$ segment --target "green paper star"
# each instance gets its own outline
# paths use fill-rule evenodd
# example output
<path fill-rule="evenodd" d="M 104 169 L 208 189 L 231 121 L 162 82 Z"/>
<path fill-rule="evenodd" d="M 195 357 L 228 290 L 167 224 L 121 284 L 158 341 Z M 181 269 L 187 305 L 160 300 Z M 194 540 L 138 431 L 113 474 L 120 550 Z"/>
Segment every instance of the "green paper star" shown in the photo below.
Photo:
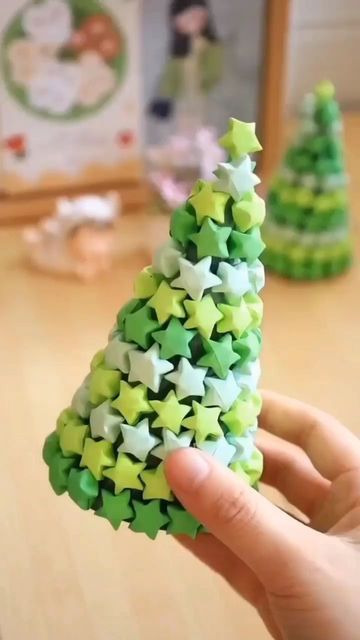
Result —
<path fill-rule="evenodd" d="M 60 435 L 64 427 L 71 422 L 71 423 L 80 425 L 83 424 L 83 420 L 81 418 L 74 410 L 69 407 L 63 410 L 60 414 L 57 420 L 56 425 L 56 431 L 58 435 Z"/>
<path fill-rule="evenodd" d="M 143 492 L 143 499 L 160 499 L 173 502 L 174 498 L 166 478 L 164 468 L 164 463 L 160 463 L 157 468 L 144 471 L 139 475 L 145 484 L 145 488 Z"/>
<path fill-rule="evenodd" d="M 181 507 L 173 505 L 169 505 L 167 509 L 168 514 L 170 518 L 170 522 L 167 528 L 167 533 L 174 535 L 187 535 L 192 538 L 196 538 L 197 533 L 200 526 L 200 523 L 189 513 Z"/>
<path fill-rule="evenodd" d="M 261 333 L 258 329 L 258 331 L 249 331 L 243 334 L 240 339 L 233 342 L 233 349 L 240 357 L 241 365 L 245 364 L 248 360 L 254 360 L 258 358 L 260 354 L 262 346 L 262 338 Z"/>
<path fill-rule="evenodd" d="M 173 290 L 165 280 L 160 285 L 154 296 L 146 303 L 155 310 L 160 325 L 164 324 L 171 316 L 180 318 L 185 316 L 185 312 L 181 303 L 187 295 L 186 291 L 182 290 Z"/>
<path fill-rule="evenodd" d="M 83 454 L 79 466 L 88 468 L 96 479 L 97 480 L 101 480 L 103 476 L 103 471 L 105 467 L 114 467 L 115 461 L 112 444 L 110 442 L 102 440 L 98 441 L 95 441 L 88 437 L 85 441 Z"/>
<path fill-rule="evenodd" d="M 219 378 L 224 379 L 227 377 L 230 367 L 239 360 L 239 356 L 233 351 L 231 335 L 227 334 L 227 335 L 218 340 L 207 340 L 203 339 L 203 344 L 206 354 L 200 358 L 196 365 L 198 365 L 211 368 Z"/>
<path fill-rule="evenodd" d="M 217 331 L 220 333 L 225 333 L 232 332 L 235 338 L 239 338 L 251 324 L 252 318 L 248 307 L 243 298 L 242 297 L 239 304 L 235 306 L 224 304 L 219 304 L 218 308 L 224 317 L 217 324 Z"/>
<path fill-rule="evenodd" d="M 54 431 L 46 437 L 43 447 L 42 454 L 43 459 L 45 463 L 49 466 L 54 456 L 61 453 L 58 434 Z"/>
<path fill-rule="evenodd" d="M 265 218 L 266 209 L 264 200 L 258 196 L 255 192 L 251 192 L 244 195 L 244 197 L 239 201 L 233 204 L 232 211 L 234 221 L 239 230 L 244 233 L 256 225 L 261 225 Z"/>
<path fill-rule="evenodd" d="M 172 389 L 167 395 L 165 399 L 161 401 L 158 400 L 150 401 L 150 404 L 156 412 L 158 416 L 152 424 L 152 428 L 165 428 L 169 429 L 176 434 L 179 434 L 182 422 L 184 418 L 190 411 L 190 407 L 179 402 L 175 393 Z"/>
<path fill-rule="evenodd" d="M 86 510 L 90 509 L 99 492 L 99 483 L 94 477 L 88 469 L 81 470 L 77 469 L 71 469 L 68 480 L 68 487 L 67 487 L 69 495 L 78 506 L 83 509 Z"/>
<path fill-rule="evenodd" d="M 247 123 L 230 117 L 229 122 L 229 128 L 227 133 L 219 140 L 219 144 L 228 151 L 233 160 L 239 159 L 243 154 L 245 154 L 256 152 L 262 150 L 262 147 L 259 142 L 255 133 L 255 123 Z"/>
<path fill-rule="evenodd" d="M 248 292 L 244 297 L 244 302 L 246 303 L 251 319 L 251 323 L 250 328 L 254 329 L 258 328 L 261 324 L 263 317 L 263 302 L 257 294 L 252 292 Z"/>
<path fill-rule="evenodd" d="M 256 424 L 256 420 L 261 408 L 261 396 L 257 393 L 250 394 L 247 392 L 243 392 L 230 409 L 230 411 L 222 415 L 221 418 L 234 436 L 241 436 L 245 433 L 247 429 Z"/>
<path fill-rule="evenodd" d="M 263 251 L 265 246 L 261 238 L 259 227 L 256 226 L 250 231 L 246 233 L 242 233 L 237 231 L 232 231 L 229 240 L 229 254 L 231 259 L 239 258 L 245 260 L 250 264 L 254 262 L 256 258 L 258 258 Z"/>
<path fill-rule="evenodd" d="M 184 305 L 189 316 L 189 317 L 184 326 L 187 328 L 196 328 L 203 337 L 208 338 L 210 337 L 215 325 L 223 316 L 222 314 L 216 306 L 210 294 L 208 294 L 199 301 L 195 301 L 185 300 Z"/>
<path fill-rule="evenodd" d="M 139 309 L 142 304 L 141 300 L 136 299 L 132 299 L 124 305 L 120 310 L 117 315 L 117 324 L 120 331 L 123 331 L 126 319 L 129 314 L 134 312 Z"/>
<path fill-rule="evenodd" d="M 77 425 L 72 423 L 68 423 L 61 432 L 60 437 L 60 445 L 62 452 L 65 457 L 73 457 L 75 454 L 82 455 L 85 441 L 89 434 L 89 427 L 86 425 Z"/>
<path fill-rule="evenodd" d="M 243 469 L 249 478 L 252 487 L 260 478 L 263 472 L 264 462 L 263 454 L 259 450 L 255 448 L 253 454 L 249 460 L 242 462 Z"/>
<path fill-rule="evenodd" d="M 100 404 L 107 399 L 115 397 L 118 393 L 121 376 L 121 371 L 109 370 L 102 367 L 97 367 L 91 374 L 89 386 L 89 398 L 91 403 L 96 406 Z"/>
<path fill-rule="evenodd" d="M 95 513 L 96 515 L 107 519 L 115 530 L 119 529 L 122 522 L 128 520 L 133 517 L 134 511 L 130 505 L 131 494 L 129 490 L 123 491 L 120 495 L 116 496 L 105 490 L 101 490 L 102 501 L 102 505 Z"/>
<path fill-rule="evenodd" d="M 198 225 L 200 225 L 204 218 L 210 218 L 220 223 L 224 223 L 225 213 L 225 207 L 229 197 L 227 194 L 216 192 L 213 191 L 212 185 L 210 182 L 206 182 L 201 185 L 200 190 L 194 195 L 189 198 L 188 201 L 192 206 L 194 208 Z"/>
<path fill-rule="evenodd" d="M 146 463 L 140 462 L 134 462 L 126 453 L 119 453 L 115 466 L 104 470 L 103 475 L 113 481 L 114 485 L 114 492 L 116 496 L 125 489 L 133 489 L 142 490 L 143 486 L 139 478 L 139 474 L 143 471 L 146 466 Z"/>
<path fill-rule="evenodd" d="M 152 500 L 146 504 L 133 500 L 133 506 L 135 510 L 135 517 L 130 526 L 130 529 L 135 532 L 141 532 L 146 534 L 151 539 L 155 539 L 158 532 L 163 526 L 169 522 L 169 517 L 161 512 L 160 507 L 160 500 Z"/>
<path fill-rule="evenodd" d="M 60 453 L 53 455 L 53 456 L 49 466 L 49 481 L 54 491 L 57 495 L 61 495 L 65 492 L 67 488 L 68 478 L 70 470 L 76 465 L 75 458 L 65 458 Z"/>
<path fill-rule="evenodd" d="M 170 229 L 170 233 L 173 238 L 184 246 L 186 246 L 188 243 L 190 235 L 197 230 L 197 226 L 195 217 L 182 206 L 174 211 L 171 217 Z"/>
<path fill-rule="evenodd" d="M 186 330 L 179 320 L 173 317 L 170 321 L 165 330 L 156 331 L 152 335 L 155 341 L 161 345 L 160 354 L 161 358 L 169 359 L 175 356 L 182 356 L 187 358 L 191 358 L 191 351 L 189 345 L 190 342 L 193 338 L 196 332 L 194 331 Z"/>
<path fill-rule="evenodd" d="M 142 413 L 151 413 L 152 411 L 151 407 L 147 399 L 147 388 L 141 384 L 134 387 L 130 386 L 126 381 L 121 381 L 120 386 L 120 394 L 112 403 L 112 407 L 118 410 L 125 418 L 129 424 L 133 424 L 137 422 Z"/>
<path fill-rule="evenodd" d="M 195 401 L 192 401 L 193 415 L 183 420 L 183 426 L 194 431 L 196 440 L 198 445 L 205 441 L 209 436 L 218 437 L 222 436 L 223 432 L 219 423 L 218 420 L 220 412 L 220 408 L 213 408 L 205 407 Z"/>
<path fill-rule="evenodd" d="M 228 257 L 229 253 L 227 245 L 227 241 L 231 233 L 231 227 L 220 227 L 207 217 L 202 224 L 199 232 L 190 236 L 190 238 L 197 248 L 197 254 L 199 259 L 208 256 L 224 258 Z"/>
<path fill-rule="evenodd" d="M 141 299 L 145 299 L 149 298 L 154 295 L 158 287 L 161 278 L 159 274 L 155 274 L 152 267 L 146 267 L 138 274 L 135 280 L 134 287 L 134 292 L 136 297 Z"/>
<path fill-rule="evenodd" d="M 151 336 L 152 332 L 159 328 L 158 322 L 153 318 L 153 314 L 149 306 L 146 305 L 133 313 L 131 313 L 126 317 L 125 324 L 125 338 L 127 342 L 134 342 L 145 349 L 149 348 L 151 341 Z"/>
<path fill-rule="evenodd" d="M 106 350 L 102 349 L 98 351 L 97 351 L 93 357 L 90 364 L 90 370 L 93 371 L 104 364 L 105 358 L 105 351 Z"/>

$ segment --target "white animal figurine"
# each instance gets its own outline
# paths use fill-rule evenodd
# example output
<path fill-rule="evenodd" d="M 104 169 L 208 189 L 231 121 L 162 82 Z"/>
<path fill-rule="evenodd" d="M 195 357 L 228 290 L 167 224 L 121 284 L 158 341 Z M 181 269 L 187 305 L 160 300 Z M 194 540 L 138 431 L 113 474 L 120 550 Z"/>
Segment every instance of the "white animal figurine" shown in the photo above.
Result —
<path fill-rule="evenodd" d="M 115 223 L 121 209 L 121 205 L 118 193 L 110 192 L 104 196 L 88 195 L 71 198 L 62 197 L 57 200 L 54 214 L 37 225 L 25 228 L 23 236 L 29 258 L 32 264 L 39 269 L 63 274 L 72 274 L 85 281 L 90 280 L 110 269 L 114 255 L 115 243 Z"/>

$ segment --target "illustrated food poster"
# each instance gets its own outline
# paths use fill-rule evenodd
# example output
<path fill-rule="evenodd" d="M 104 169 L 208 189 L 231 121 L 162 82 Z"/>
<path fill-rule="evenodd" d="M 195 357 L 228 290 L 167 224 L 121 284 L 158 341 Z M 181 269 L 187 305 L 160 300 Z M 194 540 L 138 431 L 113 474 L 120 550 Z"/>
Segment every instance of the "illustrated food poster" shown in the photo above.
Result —
<path fill-rule="evenodd" d="M 139 57 L 139 0 L 12 0 L 0 3 L 0 58 L 1 69 L 0 102 L 1 157 L 0 190 L 9 193 L 90 183 L 94 184 L 138 176 L 141 141 L 140 124 L 141 119 Z"/>

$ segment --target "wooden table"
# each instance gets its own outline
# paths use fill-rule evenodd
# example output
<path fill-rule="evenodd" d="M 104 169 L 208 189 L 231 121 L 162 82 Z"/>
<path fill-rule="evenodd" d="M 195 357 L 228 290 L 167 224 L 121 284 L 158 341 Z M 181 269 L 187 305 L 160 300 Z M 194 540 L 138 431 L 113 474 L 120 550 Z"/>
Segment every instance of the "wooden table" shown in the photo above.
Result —
<path fill-rule="evenodd" d="M 41 461 L 41 448 L 44 437 L 53 428 L 56 415 L 66 404 L 87 370 L 90 357 L 104 342 L 117 310 L 130 295 L 134 275 L 145 263 L 147 250 L 166 235 L 167 219 L 140 216 L 124 219 L 120 230 L 123 258 L 108 281 L 89 286 L 36 274 L 26 269 L 20 257 L 19 229 L 1 229 L 0 234 L 0 349 L 1 359 L 0 426 L 1 430 L 0 463 L 1 507 L 0 542 L 0 637 L 4 640 L 105 640 L 217 640 L 220 636 L 261 640 L 268 637 L 256 615 L 218 578 L 190 557 L 169 538 L 161 537 L 154 543 L 125 529 L 115 534 L 104 520 L 83 512 L 66 497 L 56 498 L 49 487 L 44 466 Z M 360 368 L 359 343 L 360 311 L 360 271 L 357 263 L 348 274 L 334 281 L 300 284 L 269 277 L 265 294 L 265 346 L 263 360 L 263 384 L 312 402 L 335 414 L 356 432 L 360 433 L 358 413 Z M 360 199 L 358 150 L 360 146 L 360 118 L 351 115 L 347 122 L 347 144 L 352 183 L 353 216 L 355 222 Z"/>

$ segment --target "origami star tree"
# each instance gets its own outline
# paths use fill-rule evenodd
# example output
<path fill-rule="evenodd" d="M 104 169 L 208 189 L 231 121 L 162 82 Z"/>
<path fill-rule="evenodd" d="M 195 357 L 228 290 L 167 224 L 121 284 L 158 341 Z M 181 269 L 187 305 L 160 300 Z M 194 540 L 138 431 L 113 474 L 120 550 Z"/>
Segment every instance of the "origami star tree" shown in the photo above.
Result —
<path fill-rule="evenodd" d="M 274 180 L 268 196 L 268 214 L 263 233 L 267 248 L 263 257 L 264 264 L 271 269 L 291 278 L 304 279 L 317 279 L 338 274 L 345 270 L 351 262 L 351 254 L 347 186 L 342 139 L 342 124 L 340 110 L 335 98 L 334 87 L 328 82 L 323 82 L 316 87 L 314 92 L 305 96 L 302 109 L 302 122 L 296 139 L 286 153 L 279 174 Z"/>
<path fill-rule="evenodd" d="M 264 284 L 264 269 L 259 257 L 264 247 L 259 230 L 265 216 L 265 205 L 253 189 L 259 181 L 249 154 L 261 148 L 255 134 L 255 125 L 231 119 L 228 133 L 219 141 L 228 151 L 228 162 L 219 164 L 212 182 L 198 181 L 186 203 L 172 213 L 169 241 L 157 251 L 152 265 L 139 273 L 134 284 L 135 298 L 126 303 L 119 312 L 106 346 L 93 357 L 88 374 L 67 408 L 59 416 L 55 430 L 45 441 L 43 456 L 49 468 L 49 480 L 56 494 L 68 493 L 78 506 L 108 520 L 116 530 L 123 521 L 133 530 L 155 538 L 159 530 L 195 537 L 203 528 L 176 500 L 167 482 L 164 461 L 169 453 L 184 447 L 197 447 L 227 466 L 251 485 L 256 485 L 262 473 L 262 456 L 255 446 L 254 439 L 261 403 L 257 388 L 260 370 L 262 303 L 258 294 Z"/>

